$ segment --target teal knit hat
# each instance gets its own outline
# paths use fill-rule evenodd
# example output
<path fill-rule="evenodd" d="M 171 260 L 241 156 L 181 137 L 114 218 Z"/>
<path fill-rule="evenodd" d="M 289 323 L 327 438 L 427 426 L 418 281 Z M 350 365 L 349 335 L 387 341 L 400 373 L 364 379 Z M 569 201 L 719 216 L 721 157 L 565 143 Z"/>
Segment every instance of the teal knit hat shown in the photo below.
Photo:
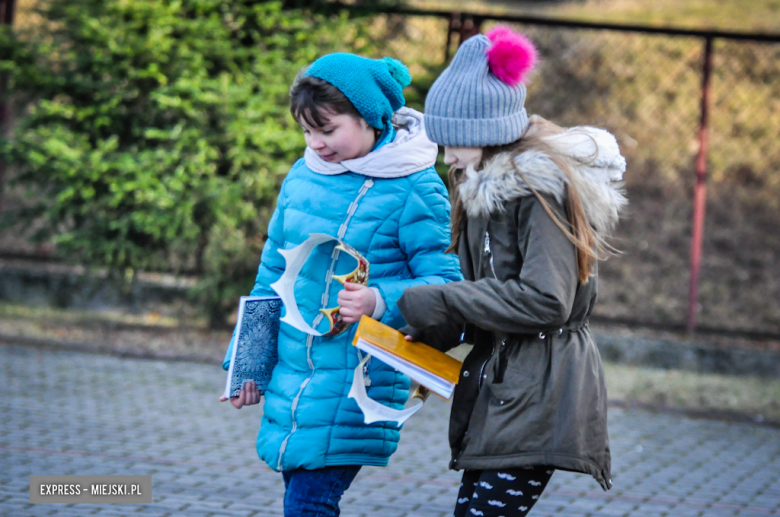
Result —
<path fill-rule="evenodd" d="M 370 126 L 378 129 L 385 130 L 391 127 L 390 122 L 395 111 L 406 105 L 402 90 L 411 83 L 411 77 L 406 66 L 398 60 L 388 57 L 379 60 L 371 59 L 348 53 L 333 53 L 317 59 L 303 74 L 324 80 L 336 87 L 347 97 Z"/>

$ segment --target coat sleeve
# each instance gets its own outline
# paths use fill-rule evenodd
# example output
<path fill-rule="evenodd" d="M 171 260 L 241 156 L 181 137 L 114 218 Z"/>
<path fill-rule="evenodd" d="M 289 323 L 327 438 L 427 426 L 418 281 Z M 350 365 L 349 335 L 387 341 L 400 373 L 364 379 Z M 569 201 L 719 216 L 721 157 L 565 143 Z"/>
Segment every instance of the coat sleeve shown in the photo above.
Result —
<path fill-rule="evenodd" d="M 285 266 L 285 259 L 278 251 L 283 248 L 285 240 L 284 231 L 284 216 L 285 202 L 284 193 L 285 189 L 283 184 L 277 199 L 277 205 L 268 226 L 268 235 L 263 248 L 254 286 L 249 296 L 277 296 L 269 286 L 278 280 L 284 272 Z M 223 361 L 223 369 L 228 370 L 235 336 L 235 329 Z"/>
<path fill-rule="evenodd" d="M 398 304 L 403 315 L 411 326 L 423 329 L 449 322 L 461 324 L 471 323 L 485 330 L 507 333 L 533 333 L 562 326 L 568 321 L 578 285 L 578 279 L 575 247 L 534 196 L 521 199 L 518 209 L 518 250 L 523 260 L 519 278 L 503 281 L 492 278 L 452 283 L 446 285 L 416 287 L 406 292 Z M 550 199 L 547 203 L 563 217 L 563 208 Z"/>
<path fill-rule="evenodd" d="M 399 329 L 403 333 L 412 336 L 413 340 L 422 342 L 438 350 L 445 352 L 465 342 L 474 344 L 473 325 L 461 324 L 451 318 L 443 323 L 423 329 L 419 329 L 409 325 Z M 458 246 L 458 254 L 460 261 L 461 273 L 465 279 L 470 279 L 473 269 L 467 242 L 465 238 L 460 238 Z M 461 235 L 465 235 L 467 219 L 463 218 L 461 222 Z M 407 299 L 402 296 L 402 300 Z"/>
<path fill-rule="evenodd" d="M 406 258 L 411 278 L 403 280 L 380 280 L 369 283 L 373 287 L 378 288 L 388 307 L 380 322 L 397 329 L 406 325 L 396 303 L 406 288 L 427 285 L 440 285 L 454 281 L 462 280 L 457 256 L 444 253 L 450 242 L 449 227 L 449 215 L 450 207 L 446 190 L 438 176 L 432 169 L 426 174 L 421 174 L 419 179 L 412 185 L 399 220 L 399 245 Z"/>

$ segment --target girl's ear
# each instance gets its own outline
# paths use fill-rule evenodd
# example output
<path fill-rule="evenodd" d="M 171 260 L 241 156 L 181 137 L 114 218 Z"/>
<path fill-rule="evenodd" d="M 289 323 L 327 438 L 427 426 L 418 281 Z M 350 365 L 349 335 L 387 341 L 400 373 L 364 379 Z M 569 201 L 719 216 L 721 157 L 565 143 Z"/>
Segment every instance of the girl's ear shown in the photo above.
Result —
<path fill-rule="evenodd" d="M 375 140 L 378 140 L 382 133 L 382 130 L 370 126 L 364 118 L 360 117 L 359 122 L 362 130 L 367 131 L 369 130 L 373 132 Z"/>

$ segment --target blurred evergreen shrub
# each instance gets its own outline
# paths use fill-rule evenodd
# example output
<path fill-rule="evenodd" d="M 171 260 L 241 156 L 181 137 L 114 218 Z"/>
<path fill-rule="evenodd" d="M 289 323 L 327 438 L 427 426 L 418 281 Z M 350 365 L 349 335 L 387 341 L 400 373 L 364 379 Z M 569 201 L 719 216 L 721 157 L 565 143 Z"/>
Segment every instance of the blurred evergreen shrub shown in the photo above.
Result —
<path fill-rule="evenodd" d="M 220 325 L 252 283 L 280 182 L 304 147 L 301 131 L 288 112 L 288 88 L 298 69 L 324 53 L 341 50 L 372 54 L 372 39 L 367 33 L 368 23 L 325 8 L 298 7 L 275 1 L 171 0 L 45 0 L 38 8 L 42 22 L 27 33 L 4 32 L 0 37 L 0 73 L 4 73 L 17 106 L 23 107 L 13 131 L 0 144 L 0 151 L 10 170 L 9 184 L 25 193 L 27 202 L 11 216 L 22 232 L 35 223 L 35 238 L 54 242 L 59 256 L 76 263 L 106 268 L 131 280 L 137 270 L 193 272 L 202 278 L 196 292 L 213 324 Z"/>

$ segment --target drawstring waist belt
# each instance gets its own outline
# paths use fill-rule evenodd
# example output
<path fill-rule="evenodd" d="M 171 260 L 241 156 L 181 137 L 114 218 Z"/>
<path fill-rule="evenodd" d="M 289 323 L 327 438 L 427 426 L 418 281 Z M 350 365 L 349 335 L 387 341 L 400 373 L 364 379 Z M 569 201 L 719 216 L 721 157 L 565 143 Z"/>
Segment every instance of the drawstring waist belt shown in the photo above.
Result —
<path fill-rule="evenodd" d="M 565 333 L 573 333 L 590 327 L 588 319 L 583 321 L 560 327 L 540 331 L 538 334 L 531 333 L 517 334 L 509 334 L 498 332 L 493 332 L 494 342 L 497 346 L 503 343 L 508 343 L 514 336 L 530 337 L 534 337 L 538 336 L 539 339 L 545 339 L 549 337 L 561 336 Z"/>
<path fill-rule="evenodd" d="M 544 339 L 549 336 L 561 336 L 565 333 L 571 333 L 580 331 L 589 327 L 589 321 L 585 319 L 585 321 L 570 325 L 561 327 L 547 331 L 543 331 L 539 333 L 539 338 Z"/>

